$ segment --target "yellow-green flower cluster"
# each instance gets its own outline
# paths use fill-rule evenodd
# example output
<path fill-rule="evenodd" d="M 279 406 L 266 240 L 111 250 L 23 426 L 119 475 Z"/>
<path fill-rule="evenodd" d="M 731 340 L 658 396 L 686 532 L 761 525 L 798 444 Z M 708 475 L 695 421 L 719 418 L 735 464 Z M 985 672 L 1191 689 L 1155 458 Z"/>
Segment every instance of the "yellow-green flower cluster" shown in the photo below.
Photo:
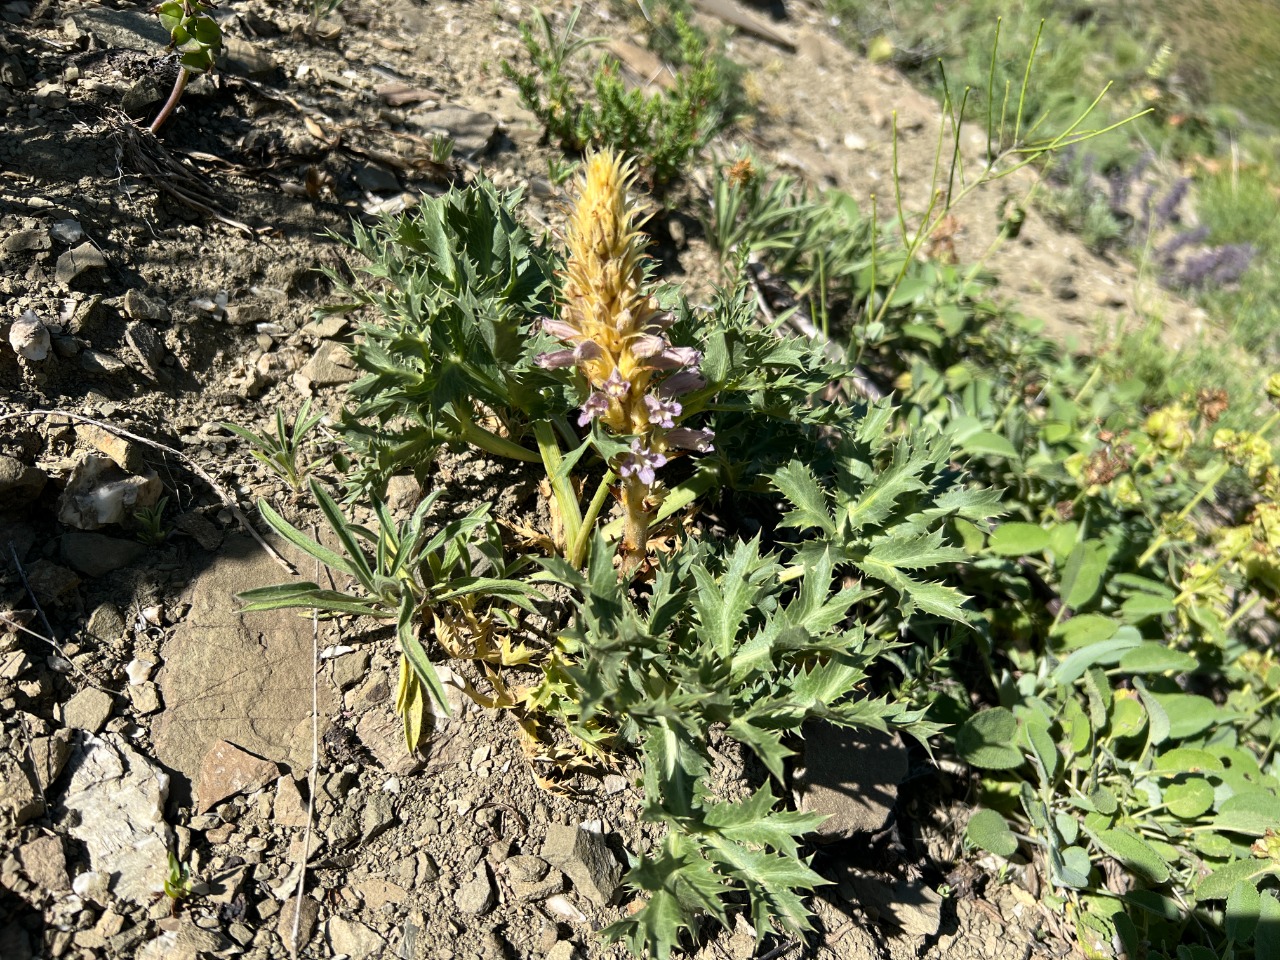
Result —
<path fill-rule="evenodd" d="M 1244 469 L 1251 480 L 1257 481 L 1272 463 L 1273 458 L 1271 444 L 1261 435 L 1248 431 L 1237 431 L 1223 428 L 1216 431 L 1213 440 L 1214 448 L 1223 452 L 1229 462 Z"/>
<path fill-rule="evenodd" d="M 580 426 L 597 419 L 615 435 L 632 437 L 631 451 L 617 464 L 620 476 L 650 485 L 672 449 L 712 450 L 712 432 L 676 426 L 684 411 L 678 397 L 705 384 L 699 372 L 701 354 L 693 348 L 671 346 L 664 334 L 670 323 L 648 292 L 644 268 L 645 240 L 639 228 L 639 209 L 626 196 L 635 179 L 633 165 L 619 156 L 605 150 L 589 156 L 577 185 L 578 197 L 567 229 L 567 256 L 560 318 L 543 321 L 543 330 L 566 344 L 566 348 L 541 355 L 537 361 L 546 368 L 578 367 L 590 389 L 579 416 Z"/>
<path fill-rule="evenodd" d="M 1155 446 L 1169 454 L 1180 455 L 1191 445 L 1194 439 L 1194 433 L 1191 427 L 1192 412 L 1180 404 L 1171 404 L 1150 414 L 1144 424 L 1144 430 Z"/>

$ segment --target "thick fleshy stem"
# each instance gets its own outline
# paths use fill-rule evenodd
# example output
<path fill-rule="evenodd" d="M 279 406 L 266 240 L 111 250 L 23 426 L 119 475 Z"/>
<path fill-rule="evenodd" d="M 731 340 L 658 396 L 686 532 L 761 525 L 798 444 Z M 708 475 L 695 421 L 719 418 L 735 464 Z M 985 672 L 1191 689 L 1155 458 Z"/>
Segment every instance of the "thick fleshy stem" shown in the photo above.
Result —
<path fill-rule="evenodd" d="M 624 478 L 622 482 L 623 534 L 621 546 L 622 557 L 621 574 L 625 577 L 631 576 L 644 560 L 647 552 L 648 537 L 652 518 L 646 503 L 651 487 L 634 474 Z"/>

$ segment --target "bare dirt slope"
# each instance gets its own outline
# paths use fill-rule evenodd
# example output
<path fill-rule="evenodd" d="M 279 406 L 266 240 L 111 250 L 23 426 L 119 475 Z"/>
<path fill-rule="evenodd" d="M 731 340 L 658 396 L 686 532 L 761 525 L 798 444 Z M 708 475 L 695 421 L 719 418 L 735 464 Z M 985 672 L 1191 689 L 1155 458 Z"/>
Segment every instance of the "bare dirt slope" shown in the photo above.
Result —
<path fill-rule="evenodd" d="M 531 219 L 553 226 L 561 215 L 538 131 L 499 68 L 520 55 L 521 4 L 351 0 L 314 32 L 301 6 L 227 0 L 218 12 L 230 42 L 220 76 L 195 82 L 155 149 L 143 146 L 123 110 L 149 120 L 175 74 L 146 4 L 21 0 L 0 4 L 0 413 L 0 608 L 31 631 L 0 633 L 0 957 L 285 957 L 296 927 L 303 957 L 607 957 L 593 931 L 628 909 L 616 885 L 624 856 L 654 839 L 626 767 L 557 793 L 541 789 L 507 718 L 462 704 L 419 759 L 405 757 L 392 704 L 394 650 L 386 633 L 295 618 L 238 615 L 233 593 L 288 576 L 241 528 L 234 513 L 264 496 L 304 522 L 312 516 L 218 422 L 260 428 L 307 397 L 334 411 L 355 374 L 345 357 L 346 323 L 311 318 L 331 293 L 320 267 L 339 267 L 351 221 L 403 208 L 482 169 L 501 186 L 526 188 Z M 937 800 L 954 787 L 913 754 L 910 783 L 865 835 L 819 851 L 815 863 L 834 883 L 815 904 L 819 928 L 806 943 L 756 942 L 750 929 L 706 933 L 699 956 L 1017 958 L 1068 953 L 1060 925 L 1022 885 L 996 885 L 960 852 L 956 814 Z M 793 2 L 771 26 L 786 44 L 736 32 L 729 53 L 750 68 L 758 115 L 740 138 L 770 162 L 866 200 L 891 196 L 890 114 L 897 110 L 906 202 L 924 205 L 939 110 L 888 70 L 866 64 L 838 45 L 818 8 Z M 1005 290 L 1062 336 L 1086 339 L 1099 322 L 1124 323 L 1140 295 L 1130 268 L 1097 259 L 1031 214 L 1021 237 L 990 257 Z M 459 505 L 493 499 L 504 516 L 538 516 L 537 484 L 463 457 L 442 462 L 433 480 Z M 666 274 L 701 290 L 717 277 L 694 210 L 676 210 Z M 981 255 L 995 234 L 1002 194 L 1028 189 L 1030 175 L 979 194 L 957 214 L 955 242 L 962 261 Z M 160 889 L 166 845 L 194 870 L 196 892 L 176 914 Z M 159 538 L 144 546 L 136 520 L 111 513 L 116 499 L 143 506 L 166 497 Z M 583 32 L 627 37 L 627 12 L 600 5 L 583 14 Z M 178 454 L 60 417 L 11 415 L 56 408 L 127 430 Z M 10 333 L 35 319 L 49 332 L 48 350 L 10 350 Z M 453 163 L 431 161 L 431 138 L 441 132 L 456 141 Z M 318 760 L 314 828 L 304 840 L 312 751 Z M 761 11 L 719 5 L 703 24 L 719 31 L 726 10 L 763 20 Z M 324 651 L 312 719 L 312 640 Z M 403 509 L 421 494 L 408 482 L 392 492 Z M 744 774 L 730 757 L 720 774 L 726 783 Z M 963 150 L 975 164 L 982 144 L 966 135 Z M 293 898 L 308 863 L 300 914 Z"/>

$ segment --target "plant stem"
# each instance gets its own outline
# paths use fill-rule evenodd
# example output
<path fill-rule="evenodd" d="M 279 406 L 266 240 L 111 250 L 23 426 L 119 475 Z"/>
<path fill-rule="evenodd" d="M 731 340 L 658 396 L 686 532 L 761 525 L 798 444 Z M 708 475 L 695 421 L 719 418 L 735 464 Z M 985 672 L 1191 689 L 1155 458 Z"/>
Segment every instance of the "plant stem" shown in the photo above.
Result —
<path fill-rule="evenodd" d="M 174 112 L 182 96 L 191 75 L 187 69 L 181 68 L 172 90 L 167 100 L 149 128 L 149 132 L 154 135 Z"/>
<path fill-rule="evenodd" d="M 710 489 L 718 478 L 718 473 L 713 470 L 701 470 L 669 491 L 650 522 L 660 522 L 687 506 Z M 608 540 L 616 540 L 623 532 L 623 519 L 619 518 L 612 521 L 603 528 L 602 533 Z"/>
<path fill-rule="evenodd" d="M 543 458 L 538 454 L 516 443 L 491 432 L 479 426 L 469 419 L 460 417 L 458 438 L 480 449 L 498 456 L 534 463 L 543 462 Z"/>
<path fill-rule="evenodd" d="M 577 537 L 569 545 L 568 562 L 576 568 L 581 568 L 584 562 L 587 545 L 591 531 L 608 496 L 612 484 L 618 478 L 613 470 L 608 470 L 602 478 L 584 515 Z"/>
<path fill-rule="evenodd" d="M 582 516 L 579 502 L 567 473 L 562 469 L 563 459 L 561 449 L 557 441 L 550 421 L 542 420 L 534 423 L 534 430 L 542 462 L 553 491 L 561 518 L 566 559 L 571 546 L 577 541 L 582 525 Z"/>
<path fill-rule="evenodd" d="M 1194 497 L 1177 515 L 1176 522 L 1180 523 L 1185 520 L 1195 506 L 1213 491 L 1217 484 L 1228 471 L 1230 465 L 1224 462 L 1218 465 L 1210 477 Z M 1169 533 L 1161 533 L 1138 559 L 1137 564 L 1140 567 L 1144 565 L 1169 541 L 1170 537 Z"/>

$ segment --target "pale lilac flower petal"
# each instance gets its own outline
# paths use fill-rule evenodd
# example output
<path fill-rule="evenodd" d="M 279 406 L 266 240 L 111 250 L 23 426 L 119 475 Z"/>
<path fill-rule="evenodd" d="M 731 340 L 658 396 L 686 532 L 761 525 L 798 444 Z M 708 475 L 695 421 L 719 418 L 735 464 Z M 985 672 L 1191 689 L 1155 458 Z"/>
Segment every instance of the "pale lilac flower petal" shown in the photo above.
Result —
<path fill-rule="evenodd" d="M 578 359 L 575 355 L 575 350 L 566 349 L 540 354 L 535 359 L 535 363 L 545 369 L 558 369 L 575 365 Z"/>
<path fill-rule="evenodd" d="M 714 432 L 708 429 L 696 429 L 680 427 L 669 431 L 665 434 L 665 441 L 672 447 L 704 453 L 715 451 L 713 446 Z"/>
<path fill-rule="evenodd" d="M 682 414 L 682 405 L 676 400 L 663 400 L 651 395 L 645 395 L 644 400 L 650 423 L 666 429 L 674 427 L 674 419 Z"/>
<path fill-rule="evenodd" d="M 696 370 L 702 361 L 702 353 L 694 348 L 688 347 L 670 347 L 649 360 L 649 366 L 659 370 L 678 370 L 686 368 L 691 368 Z"/>
<path fill-rule="evenodd" d="M 578 426 L 584 426 L 592 420 L 607 413 L 610 401 L 606 395 L 598 391 L 590 394 L 582 406 L 578 422 Z"/>
<path fill-rule="evenodd" d="M 626 397 L 630 389 L 631 385 L 630 381 L 624 380 L 617 369 L 615 368 L 603 385 L 603 389 L 606 395 L 614 399 L 621 400 Z"/>
<path fill-rule="evenodd" d="M 645 359 L 656 356 L 669 349 L 669 345 L 665 339 L 660 336 L 649 334 L 642 334 L 631 341 L 630 346 L 632 354 L 638 358 Z"/>
<path fill-rule="evenodd" d="M 619 473 L 624 479 L 634 477 L 647 486 L 651 486 L 656 480 L 656 470 L 666 465 L 667 459 L 663 454 L 655 452 L 643 447 L 639 439 L 633 439 L 631 446 L 631 452 L 623 455 L 619 468 Z"/>
<path fill-rule="evenodd" d="M 595 359 L 602 356 L 603 352 L 601 347 L 593 340 L 584 340 L 575 347 L 573 351 L 575 359 L 580 362 Z"/>
<path fill-rule="evenodd" d="M 582 333 L 570 323 L 548 317 L 542 319 L 541 328 L 543 332 L 562 340 L 571 340 L 578 339 Z"/>
<path fill-rule="evenodd" d="M 690 370 L 684 370 L 670 376 L 658 386 L 658 394 L 664 398 L 672 398 L 706 386 L 706 380 L 699 374 Z"/>

